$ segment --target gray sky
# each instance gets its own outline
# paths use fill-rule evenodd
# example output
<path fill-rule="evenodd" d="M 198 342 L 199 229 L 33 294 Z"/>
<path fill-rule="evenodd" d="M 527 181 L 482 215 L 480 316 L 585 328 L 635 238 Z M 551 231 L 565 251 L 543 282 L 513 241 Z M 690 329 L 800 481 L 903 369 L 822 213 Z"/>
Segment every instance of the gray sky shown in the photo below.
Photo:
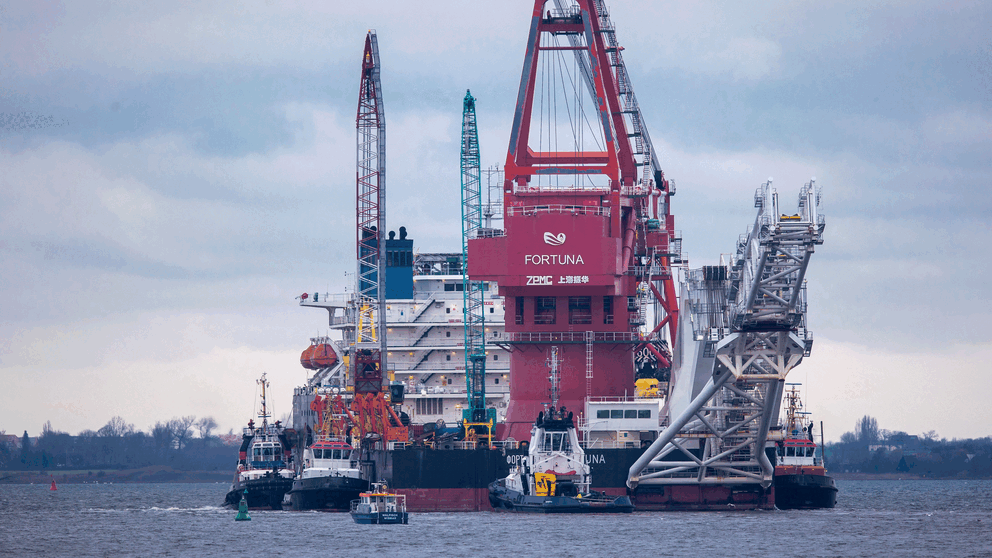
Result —
<path fill-rule="evenodd" d="M 47 419 L 59 430 L 99 429 L 115 414 L 143 429 L 177 415 L 215 416 L 224 431 L 248 421 L 254 402 L 255 378 L 268 371 L 278 416 L 291 410 L 291 389 L 306 379 L 297 359 L 311 336 L 326 331 L 326 314 L 297 306 L 293 298 L 305 291 L 342 291 L 354 266 L 354 124 L 361 52 L 367 28 L 378 30 L 388 133 L 388 228 L 405 225 L 420 251 L 455 251 L 459 248 L 458 165 L 461 99 L 468 87 L 477 99 L 483 163 L 503 162 L 533 3 L 527 1 L 418 3 L 372 0 L 365 2 L 10 3 L 0 11 L 0 431 L 37 434 Z M 812 175 L 823 189 L 827 232 L 808 273 L 813 354 L 789 378 L 806 384 L 808 407 L 834 440 L 865 413 L 877 417 L 881 428 L 954 437 L 989 436 L 992 297 L 988 289 L 992 162 L 992 5 L 981 2 L 769 2 L 757 7 L 737 3 L 609 1 L 629 72 L 665 170 L 679 185 L 673 206 L 692 266 L 715 263 L 754 219 L 753 191 L 771 175 L 787 209 Z"/>

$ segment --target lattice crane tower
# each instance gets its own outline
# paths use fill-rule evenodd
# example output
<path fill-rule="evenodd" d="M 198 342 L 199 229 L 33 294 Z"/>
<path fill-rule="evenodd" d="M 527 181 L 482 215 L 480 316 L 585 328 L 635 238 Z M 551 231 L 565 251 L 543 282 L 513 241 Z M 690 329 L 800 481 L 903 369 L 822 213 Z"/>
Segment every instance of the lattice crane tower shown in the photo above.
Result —
<path fill-rule="evenodd" d="M 356 302 L 359 311 L 356 335 L 356 392 L 360 390 L 359 383 L 363 380 L 358 360 L 367 360 L 365 367 L 377 362 L 380 381 L 387 364 L 385 314 L 385 252 L 382 241 L 385 228 L 385 164 L 386 132 L 380 76 L 380 64 L 376 32 L 371 29 L 367 35 L 364 49 L 356 124 L 357 132 L 357 255 L 358 262 Z M 374 382 L 370 375 L 362 386 L 370 391 Z M 377 392 L 381 385 L 374 388 Z"/>
<path fill-rule="evenodd" d="M 467 271 L 468 253 L 468 240 L 479 236 L 482 226 L 481 168 L 475 105 L 475 99 L 468 90 L 463 101 L 463 114 L 460 163 L 461 169 L 462 225 L 463 287 L 463 301 L 465 344 L 466 383 L 469 407 L 462 412 L 466 430 L 473 429 L 477 435 L 484 436 L 488 442 L 492 435 L 492 428 L 495 424 L 495 409 L 486 410 L 486 361 L 484 303 L 485 282 L 470 279 Z"/>

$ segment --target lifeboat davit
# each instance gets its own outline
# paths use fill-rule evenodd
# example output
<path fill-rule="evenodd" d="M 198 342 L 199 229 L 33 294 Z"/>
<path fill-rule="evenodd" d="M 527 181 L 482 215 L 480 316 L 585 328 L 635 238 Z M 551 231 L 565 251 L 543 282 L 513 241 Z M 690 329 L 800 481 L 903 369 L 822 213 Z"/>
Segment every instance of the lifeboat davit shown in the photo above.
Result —
<path fill-rule="evenodd" d="M 324 343 L 312 346 L 314 350 L 311 352 L 310 361 L 311 365 L 310 369 L 328 368 L 334 365 L 336 361 L 336 355 L 331 345 Z"/>
<path fill-rule="evenodd" d="M 317 345 L 312 344 L 306 349 L 302 352 L 300 359 L 301 365 L 305 368 L 310 370 L 317 369 L 312 363 L 312 356 L 317 349 Z"/>

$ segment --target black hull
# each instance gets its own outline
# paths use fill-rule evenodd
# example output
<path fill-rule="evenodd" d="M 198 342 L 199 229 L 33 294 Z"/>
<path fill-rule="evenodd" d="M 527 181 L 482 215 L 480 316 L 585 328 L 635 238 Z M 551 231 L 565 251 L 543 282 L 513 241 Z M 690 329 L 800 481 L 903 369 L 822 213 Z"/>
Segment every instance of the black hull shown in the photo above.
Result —
<path fill-rule="evenodd" d="M 459 449 L 437 450 L 413 447 L 390 451 L 378 450 L 373 453 L 377 478 L 386 482 L 391 489 L 486 489 L 492 481 L 505 478 L 527 453 L 526 449 L 509 450 L 505 451 L 486 449 L 463 450 Z M 610 493 L 626 493 L 626 482 L 629 468 L 644 451 L 637 448 L 620 449 L 585 449 L 586 461 L 590 466 L 594 490 L 609 489 Z"/>
<path fill-rule="evenodd" d="M 791 475 L 776 475 L 774 482 L 776 507 L 782 510 L 831 508 L 835 507 L 838 490 L 833 479 L 825 475 L 795 474 Z"/>
<path fill-rule="evenodd" d="M 366 480 L 339 476 L 329 476 L 295 480 L 289 493 L 293 510 L 333 510 L 348 511 L 351 501 L 358 498 L 360 493 L 368 489 L 370 483 Z"/>
<path fill-rule="evenodd" d="M 236 508 L 247 489 L 246 501 L 249 509 L 264 509 L 281 510 L 284 495 L 292 488 L 293 480 L 289 478 L 274 476 L 260 478 L 243 482 L 239 481 L 232 484 L 232 489 L 226 494 L 225 504 Z"/>
<path fill-rule="evenodd" d="M 609 497 L 602 495 L 588 495 L 584 497 L 554 496 L 542 496 L 526 495 L 514 490 L 508 489 L 498 480 L 489 485 L 489 493 L 490 503 L 495 510 L 522 513 L 566 514 L 585 513 L 630 513 L 635 509 L 628 496 Z"/>
<path fill-rule="evenodd" d="M 441 512 L 454 511 L 487 511 L 492 509 L 489 488 L 489 483 L 506 477 L 526 454 L 527 450 L 457 449 L 428 449 L 421 447 L 410 447 L 405 449 L 373 451 L 371 456 L 375 463 L 376 478 L 387 483 L 390 489 L 405 494 L 409 511 Z M 738 484 L 691 486 L 642 487 L 635 491 L 629 491 L 626 484 L 629 468 L 644 452 L 639 448 L 585 449 L 586 461 L 590 467 L 592 479 L 591 490 L 614 497 L 629 496 L 635 507 L 641 511 L 706 510 L 726 510 L 731 503 L 736 510 L 759 509 L 774 509 L 772 489 L 762 490 L 758 484 Z"/>

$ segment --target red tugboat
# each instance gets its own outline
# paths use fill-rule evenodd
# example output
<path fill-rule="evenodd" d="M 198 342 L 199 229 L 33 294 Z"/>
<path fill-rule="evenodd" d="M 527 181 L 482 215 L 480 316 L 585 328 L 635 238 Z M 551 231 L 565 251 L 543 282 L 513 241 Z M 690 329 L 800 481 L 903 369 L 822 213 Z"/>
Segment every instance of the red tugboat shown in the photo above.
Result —
<path fill-rule="evenodd" d="M 791 389 L 785 393 L 788 404 L 784 438 L 776 443 L 776 463 L 774 480 L 775 504 L 780 509 L 804 509 L 833 508 L 836 503 L 837 489 L 833 478 L 827 476 L 821 453 L 817 455 L 817 446 L 813 440 L 812 425 L 807 413 L 802 411 L 802 405 L 796 385 L 792 385 Z"/>

